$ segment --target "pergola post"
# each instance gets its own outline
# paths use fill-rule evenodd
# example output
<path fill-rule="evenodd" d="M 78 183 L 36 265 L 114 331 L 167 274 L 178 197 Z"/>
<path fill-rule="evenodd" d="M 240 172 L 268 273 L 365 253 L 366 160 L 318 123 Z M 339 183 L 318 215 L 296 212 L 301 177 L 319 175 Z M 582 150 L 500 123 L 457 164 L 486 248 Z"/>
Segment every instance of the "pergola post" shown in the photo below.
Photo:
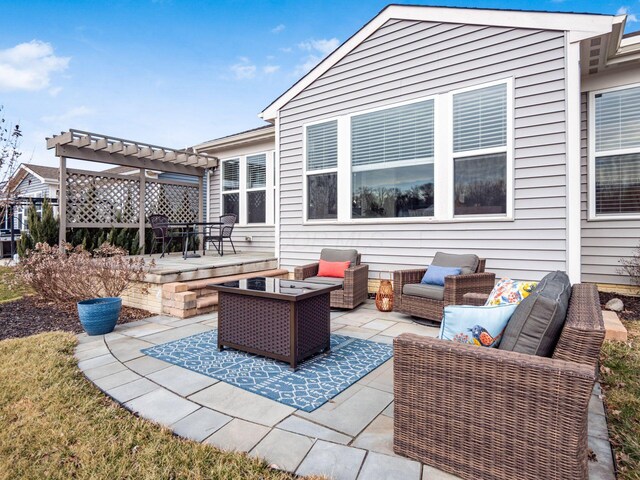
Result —
<path fill-rule="evenodd" d="M 67 226 L 66 217 L 66 196 L 67 184 L 66 157 L 60 155 L 59 162 L 59 193 L 58 197 L 59 221 L 59 248 L 63 252 L 66 241 L 66 230 Z"/>
<path fill-rule="evenodd" d="M 198 222 L 203 222 L 203 204 L 204 200 L 203 191 L 203 178 L 201 174 L 198 178 L 198 189 L 199 197 L 198 195 L 199 206 L 198 213 Z"/>
<path fill-rule="evenodd" d="M 139 248 L 142 255 L 146 254 L 145 253 L 145 240 L 146 212 L 145 208 L 146 198 L 146 170 L 143 168 L 140 169 L 139 194 Z"/>

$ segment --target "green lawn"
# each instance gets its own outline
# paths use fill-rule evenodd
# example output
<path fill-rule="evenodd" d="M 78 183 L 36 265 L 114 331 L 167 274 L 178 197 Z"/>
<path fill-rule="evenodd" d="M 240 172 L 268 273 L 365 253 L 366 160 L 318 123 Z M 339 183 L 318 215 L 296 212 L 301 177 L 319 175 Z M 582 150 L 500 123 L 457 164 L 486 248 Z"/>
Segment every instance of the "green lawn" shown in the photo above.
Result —
<path fill-rule="evenodd" d="M 623 480 L 640 479 L 640 321 L 624 322 L 630 336 L 626 343 L 618 342 L 605 342 L 602 357 L 602 385 L 605 392 L 609 430 L 619 469 L 619 479 Z"/>
<path fill-rule="evenodd" d="M 12 267 L 0 267 L 0 303 L 20 298 L 30 292 L 29 288 L 21 284 L 21 283 L 16 277 Z"/>
<path fill-rule="evenodd" d="M 265 463 L 238 453 L 222 452 L 212 447 L 181 439 L 172 435 L 170 431 L 138 418 L 115 404 L 85 379 L 77 367 L 72 353 L 77 340 L 72 334 L 53 332 L 24 338 L 0 341 L 0 479 L 187 479 L 292 479 L 291 475 L 269 469 Z"/>

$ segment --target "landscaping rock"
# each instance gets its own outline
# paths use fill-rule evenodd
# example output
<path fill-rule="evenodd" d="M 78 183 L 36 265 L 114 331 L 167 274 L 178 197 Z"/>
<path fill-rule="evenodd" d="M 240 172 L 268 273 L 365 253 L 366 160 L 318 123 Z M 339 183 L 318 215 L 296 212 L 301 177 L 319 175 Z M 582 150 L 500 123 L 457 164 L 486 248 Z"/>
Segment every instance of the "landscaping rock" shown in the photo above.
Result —
<path fill-rule="evenodd" d="M 618 298 L 613 298 L 607 302 L 605 306 L 605 309 L 617 312 L 622 312 L 624 309 L 624 305 L 622 301 Z"/>

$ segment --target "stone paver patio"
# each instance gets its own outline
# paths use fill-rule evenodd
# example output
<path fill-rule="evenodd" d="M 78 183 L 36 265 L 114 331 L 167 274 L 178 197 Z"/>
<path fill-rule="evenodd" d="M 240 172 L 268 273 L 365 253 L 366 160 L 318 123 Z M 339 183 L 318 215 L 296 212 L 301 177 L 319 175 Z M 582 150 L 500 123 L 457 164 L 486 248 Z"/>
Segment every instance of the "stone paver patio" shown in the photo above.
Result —
<path fill-rule="evenodd" d="M 80 334 L 76 354 L 79 367 L 89 380 L 126 408 L 145 418 L 168 427 L 180 436 L 229 450 L 243 451 L 262 458 L 281 469 L 302 475 L 321 474 L 338 480 L 363 479 L 443 480 L 455 477 L 393 453 L 393 359 L 388 361 L 313 412 L 307 413 L 220 381 L 144 355 L 140 350 L 217 328 L 217 313 L 183 320 L 165 316 L 158 316 L 119 326 L 112 334 L 92 337 Z M 439 329 L 416 324 L 410 317 L 396 313 L 380 313 L 370 301 L 354 311 L 332 311 L 332 332 L 391 344 L 394 337 L 405 332 L 436 336 Z M 603 406 L 596 386 L 589 410 L 589 446 L 597 455 L 597 462 L 590 462 L 590 480 L 607 480 L 615 478 Z"/>

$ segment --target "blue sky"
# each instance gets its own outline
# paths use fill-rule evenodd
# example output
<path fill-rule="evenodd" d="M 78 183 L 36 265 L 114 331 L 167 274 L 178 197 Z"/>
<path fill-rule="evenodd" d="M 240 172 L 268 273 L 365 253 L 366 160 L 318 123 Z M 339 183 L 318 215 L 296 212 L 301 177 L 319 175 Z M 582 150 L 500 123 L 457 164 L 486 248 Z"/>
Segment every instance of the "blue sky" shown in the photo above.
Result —
<path fill-rule="evenodd" d="M 171 147 L 180 148 L 260 125 L 259 112 L 327 54 L 379 12 L 388 1 L 242 1 L 116 0 L 107 2 L 0 0 L 0 105 L 4 105 L 7 120 L 21 125 L 24 134 L 22 161 L 54 165 L 56 160 L 44 146 L 44 137 L 69 128 L 77 128 Z M 601 1 L 543 0 L 535 3 L 520 0 L 468 1 L 430 1 L 431 5 L 558 10 L 614 14 L 623 9 L 630 14 L 627 31 L 639 30 L 640 0 Z"/>

